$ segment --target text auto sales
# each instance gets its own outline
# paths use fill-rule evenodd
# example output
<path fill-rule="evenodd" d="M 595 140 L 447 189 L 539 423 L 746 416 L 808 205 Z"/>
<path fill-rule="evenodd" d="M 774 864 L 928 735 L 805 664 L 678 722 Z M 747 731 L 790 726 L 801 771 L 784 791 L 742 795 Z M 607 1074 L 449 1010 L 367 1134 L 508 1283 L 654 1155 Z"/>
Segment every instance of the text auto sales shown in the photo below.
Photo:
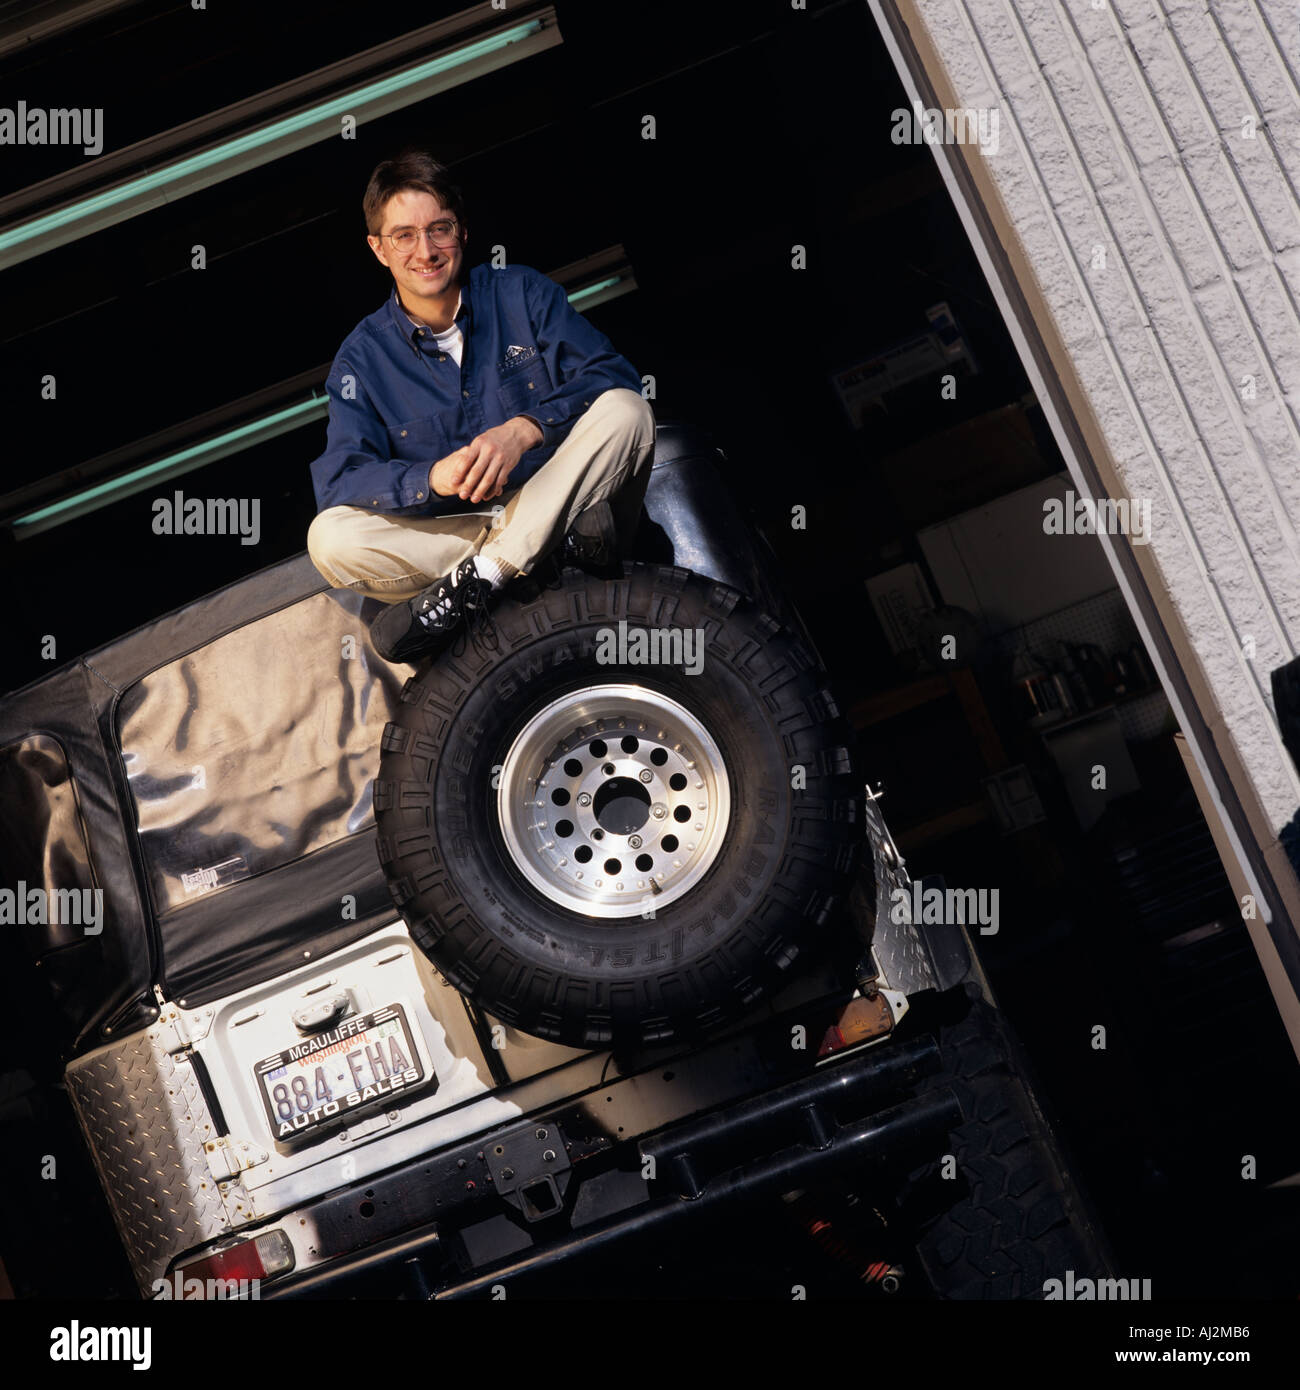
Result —
<path fill-rule="evenodd" d="M 371 1100 L 394 1093 L 420 1080 L 421 1075 L 418 1068 L 410 1067 L 400 1073 L 378 1078 L 373 1082 L 339 1099 L 325 1102 L 306 1112 L 297 1113 L 290 1119 L 279 1121 L 278 1135 L 282 1137 L 326 1118 L 337 1115 Z M 355 1051 L 347 1059 L 355 1077 L 355 1067 L 352 1059 L 361 1055 Z"/>

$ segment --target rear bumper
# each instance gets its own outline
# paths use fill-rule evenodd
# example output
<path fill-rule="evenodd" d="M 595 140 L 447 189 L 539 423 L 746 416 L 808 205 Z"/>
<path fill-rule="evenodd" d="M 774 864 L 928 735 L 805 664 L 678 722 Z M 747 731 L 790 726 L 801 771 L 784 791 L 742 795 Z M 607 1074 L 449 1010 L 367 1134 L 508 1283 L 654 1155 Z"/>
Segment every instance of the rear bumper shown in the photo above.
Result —
<path fill-rule="evenodd" d="M 313 1222 L 322 1239 L 356 1237 L 356 1211 L 362 1202 L 386 1218 L 372 1229 L 377 1240 L 265 1286 L 261 1298 L 368 1296 L 449 1299 L 491 1295 L 495 1286 L 522 1286 L 539 1276 L 603 1256 L 643 1239 L 692 1230 L 739 1201 L 772 1198 L 852 1171 L 886 1184 L 944 1151 L 948 1134 L 963 1118 L 954 1094 L 944 1088 L 908 1095 L 938 1067 L 937 1047 L 928 1039 L 875 1046 L 822 1064 L 805 1077 L 633 1141 L 596 1143 L 572 1130 L 579 1118 L 571 1113 L 531 1117 L 524 1129 L 546 1132 L 567 1144 L 563 1207 L 557 1214 L 530 1222 L 517 1203 L 510 1209 L 520 1248 L 500 1258 L 475 1264 L 460 1234 L 466 1227 L 504 1214 L 510 1205 L 484 1168 L 498 1135 L 419 1161 L 367 1182 L 364 1189 L 327 1198 L 295 1217 Z M 620 1177 L 614 1199 L 587 1200 L 609 1173 Z"/>

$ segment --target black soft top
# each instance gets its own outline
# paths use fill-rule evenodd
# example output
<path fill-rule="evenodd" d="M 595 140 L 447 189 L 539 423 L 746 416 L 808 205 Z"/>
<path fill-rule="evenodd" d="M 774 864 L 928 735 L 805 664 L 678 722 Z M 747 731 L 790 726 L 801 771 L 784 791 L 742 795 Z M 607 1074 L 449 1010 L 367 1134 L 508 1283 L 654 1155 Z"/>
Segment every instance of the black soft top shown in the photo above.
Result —
<path fill-rule="evenodd" d="M 98 935 L 70 923 L 24 925 L 71 1031 L 88 1044 L 148 1021 L 153 982 L 190 1006 L 267 978 L 363 935 L 392 908 L 374 848 L 370 793 L 382 730 L 407 670 L 382 663 L 365 639 L 372 604 L 349 592 L 329 590 L 304 554 L 223 588 L 78 659 L 0 702 L 0 788 L 5 886 L 100 889 L 103 909 Z"/>

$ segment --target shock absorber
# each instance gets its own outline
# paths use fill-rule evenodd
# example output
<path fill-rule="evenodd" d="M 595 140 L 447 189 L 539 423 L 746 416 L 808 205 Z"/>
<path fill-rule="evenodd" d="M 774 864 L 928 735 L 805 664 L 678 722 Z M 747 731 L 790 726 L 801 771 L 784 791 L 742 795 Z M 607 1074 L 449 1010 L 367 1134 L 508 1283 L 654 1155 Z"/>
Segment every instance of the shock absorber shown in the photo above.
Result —
<path fill-rule="evenodd" d="M 886 1260 L 877 1260 L 866 1254 L 822 1211 L 815 1207 L 805 1191 L 786 1193 L 784 1199 L 792 1217 L 828 1258 L 850 1271 L 864 1284 L 874 1286 L 886 1294 L 897 1293 L 901 1287 L 904 1274 L 903 1268 Z M 876 1214 L 882 1230 L 886 1224 L 883 1217 Z"/>

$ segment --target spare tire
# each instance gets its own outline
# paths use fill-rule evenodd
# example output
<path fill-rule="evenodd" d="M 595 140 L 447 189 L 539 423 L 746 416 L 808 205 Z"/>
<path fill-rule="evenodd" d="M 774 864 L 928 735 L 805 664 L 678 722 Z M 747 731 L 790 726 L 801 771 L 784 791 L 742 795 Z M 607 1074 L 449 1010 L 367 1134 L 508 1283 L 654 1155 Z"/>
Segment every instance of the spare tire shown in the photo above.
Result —
<path fill-rule="evenodd" d="M 817 942 L 848 896 L 863 836 L 861 785 L 850 751 L 850 733 L 808 648 L 735 590 L 680 568 L 630 564 L 617 578 L 600 579 L 567 569 L 556 586 L 503 596 L 493 610 L 494 635 L 460 643 L 406 683 L 398 717 L 386 727 L 374 797 L 379 853 L 394 899 L 416 942 L 448 980 L 495 1017 L 530 1033 L 575 1046 L 646 1044 L 694 1036 L 737 1015 L 772 989 L 802 952 Z"/>

